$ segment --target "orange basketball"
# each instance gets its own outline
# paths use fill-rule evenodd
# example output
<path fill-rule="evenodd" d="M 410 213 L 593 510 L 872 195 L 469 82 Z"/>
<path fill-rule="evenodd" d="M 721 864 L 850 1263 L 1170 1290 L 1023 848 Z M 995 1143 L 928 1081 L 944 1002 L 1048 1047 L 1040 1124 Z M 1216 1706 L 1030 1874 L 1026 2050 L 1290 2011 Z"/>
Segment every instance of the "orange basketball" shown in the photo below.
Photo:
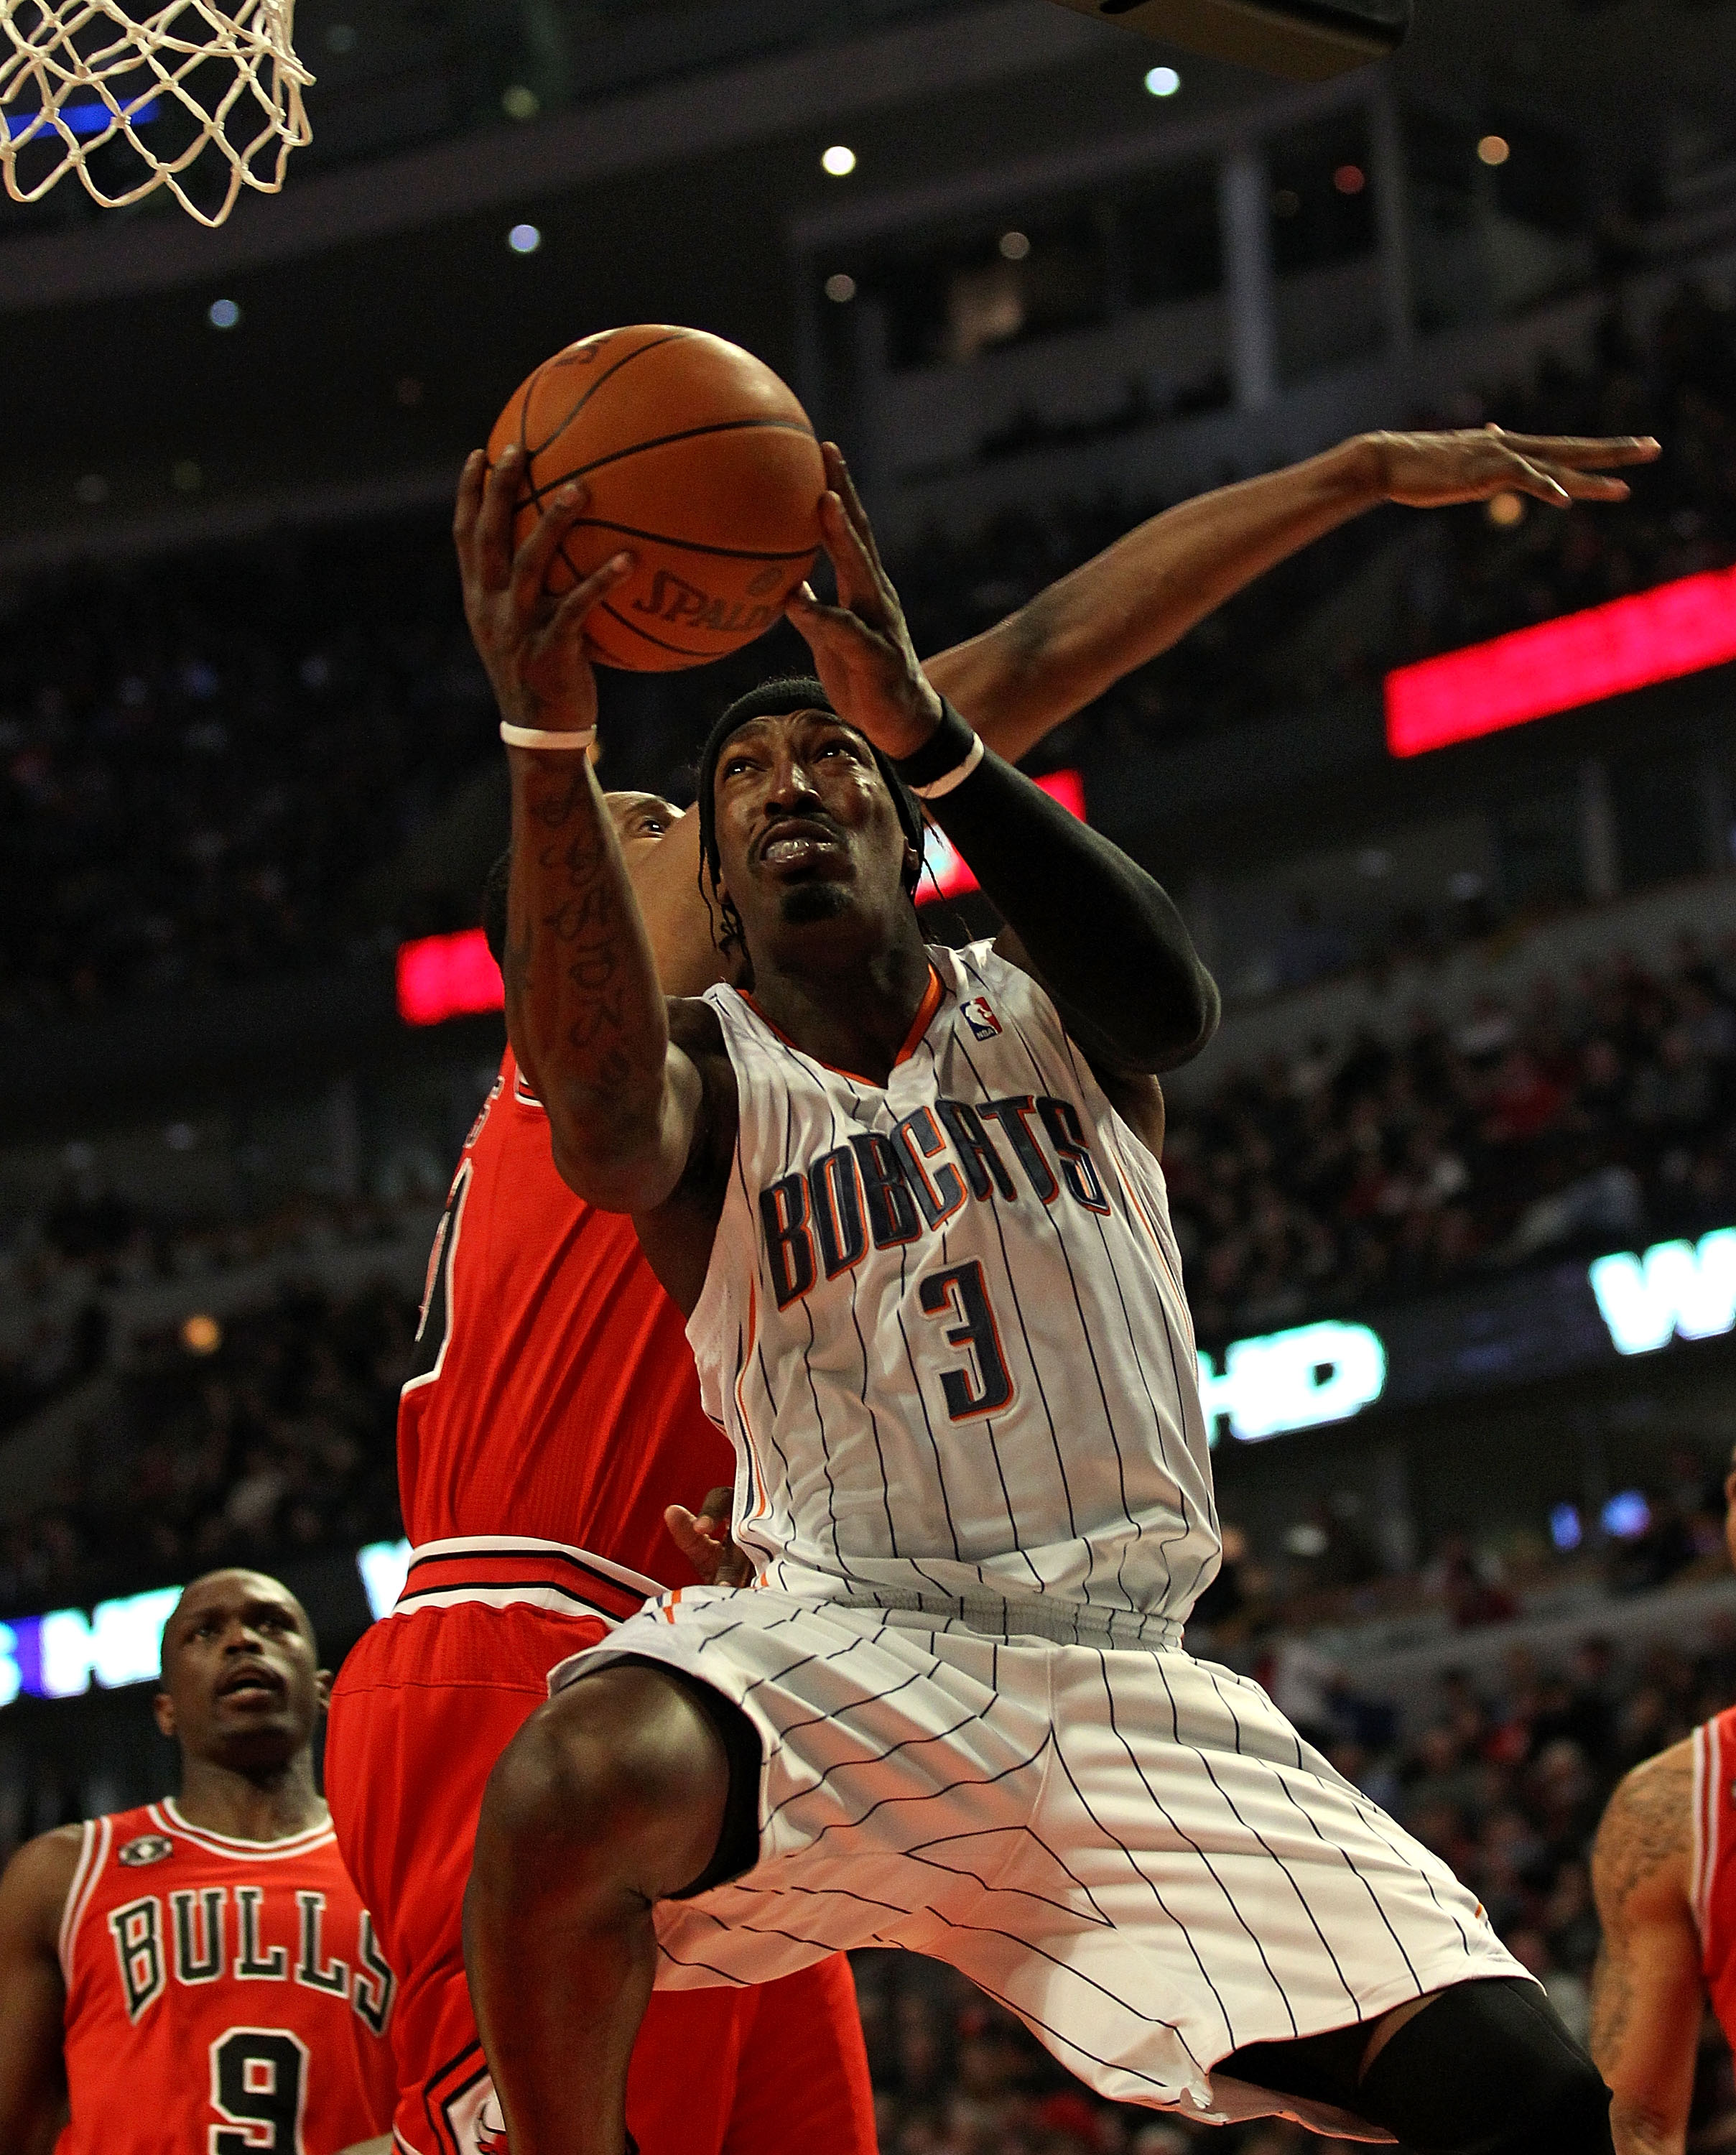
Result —
<path fill-rule="evenodd" d="M 540 366 L 511 397 L 489 438 L 491 463 L 513 442 L 526 453 L 525 480 L 515 526 L 515 544 L 523 542 L 554 491 L 566 480 L 583 479 L 591 491 L 547 580 L 551 591 L 565 591 L 623 548 L 636 556 L 635 572 L 587 617 L 586 632 L 597 658 L 622 669 L 656 671 L 686 668 L 732 653 L 770 627 L 813 563 L 820 542 L 817 505 L 826 482 L 819 446 L 799 400 L 774 372 L 747 351 L 702 330 L 650 324 L 598 333 L 571 345 Z"/>

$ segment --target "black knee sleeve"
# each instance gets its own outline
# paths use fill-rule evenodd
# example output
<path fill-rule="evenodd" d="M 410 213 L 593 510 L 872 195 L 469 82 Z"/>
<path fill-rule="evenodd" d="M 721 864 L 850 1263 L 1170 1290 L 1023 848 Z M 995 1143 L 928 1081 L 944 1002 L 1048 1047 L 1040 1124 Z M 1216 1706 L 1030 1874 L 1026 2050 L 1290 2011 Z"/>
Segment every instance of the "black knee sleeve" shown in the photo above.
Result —
<path fill-rule="evenodd" d="M 1571 2040 L 1538 1986 L 1520 1978 L 1468 1981 L 1442 1993 L 1391 2037 L 1363 2076 L 1353 2106 L 1361 2117 L 1390 2131 L 1416 2155 L 1613 2155 L 1609 2092 L 1589 2057 Z"/>
<path fill-rule="evenodd" d="M 710 1861 L 699 1876 L 671 1898 L 689 1899 L 726 1882 L 753 1867 L 760 1854 L 759 1799 L 763 1752 L 758 1733 L 748 1715 L 719 1691 L 657 1658 L 623 1655 L 621 1661 L 651 1668 L 686 1692 L 705 1716 L 720 1740 L 728 1762 L 729 1790 L 719 1841 Z"/>

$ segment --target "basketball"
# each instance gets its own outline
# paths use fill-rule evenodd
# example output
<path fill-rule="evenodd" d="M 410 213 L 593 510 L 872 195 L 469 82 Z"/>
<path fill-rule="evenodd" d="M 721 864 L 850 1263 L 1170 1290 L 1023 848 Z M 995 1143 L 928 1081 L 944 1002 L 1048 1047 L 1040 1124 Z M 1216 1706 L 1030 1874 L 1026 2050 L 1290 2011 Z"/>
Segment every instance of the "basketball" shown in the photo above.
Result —
<path fill-rule="evenodd" d="M 591 498 L 565 540 L 547 582 L 550 591 L 566 591 L 624 547 L 635 555 L 635 573 L 588 616 L 586 630 L 596 658 L 628 671 L 670 671 L 696 666 L 736 650 L 771 627 L 812 564 L 820 544 L 817 505 L 826 482 L 820 448 L 801 404 L 776 373 L 746 351 L 702 330 L 652 324 L 601 332 L 570 345 L 538 367 L 510 397 L 488 442 L 490 463 L 515 443 L 527 459 L 514 539 L 521 545 L 556 490 L 570 479 L 588 482 Z"/>

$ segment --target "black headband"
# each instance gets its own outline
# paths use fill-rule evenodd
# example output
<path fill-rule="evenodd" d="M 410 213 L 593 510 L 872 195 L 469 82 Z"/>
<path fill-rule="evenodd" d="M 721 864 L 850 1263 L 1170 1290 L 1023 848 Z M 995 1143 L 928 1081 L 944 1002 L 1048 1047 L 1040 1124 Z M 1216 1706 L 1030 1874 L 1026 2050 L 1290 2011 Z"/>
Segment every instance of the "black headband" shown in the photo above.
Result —
<path fill-rule="evenodd" d="M 814 677 L 783 677 L 764 682 L 730 704 L 713 725 L 699 755 L 697 779 L 702 868 L 714 893 L 721 874 L 716 831 L 714 789 L 716 767 L 724 745 L 742 726 L 760 717 L 782 715 L 806 709 L 823 710 L 840 717 L 822 683 Z M 904 837 L 917 853 L 916 867 L 904 872 L 904 887 L 913 896 L 919 877 L 925 833 L 921 811 L 891 759 L 870 741 L 867 743 L 891 795 Z"/>

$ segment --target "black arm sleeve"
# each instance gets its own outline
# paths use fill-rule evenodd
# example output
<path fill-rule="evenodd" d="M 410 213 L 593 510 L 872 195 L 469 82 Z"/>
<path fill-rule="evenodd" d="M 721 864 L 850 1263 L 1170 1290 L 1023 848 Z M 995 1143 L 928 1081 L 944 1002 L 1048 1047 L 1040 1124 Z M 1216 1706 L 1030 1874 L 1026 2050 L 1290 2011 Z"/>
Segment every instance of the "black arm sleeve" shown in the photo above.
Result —
<path fill-rule="evenodd" d="M 986 751 L 971 775 L 928 806 L 1025 947 L 1036 971 L 1083 1048 L 1129 1069 L 1155 1074 L 1188 1061 L 1207 1043 L 1217 1025 L 1220 1002 L 1215 984 L 1199 959 L 1178 909 L 1156 881 L 1122 852 L 996 755 Z"/>

